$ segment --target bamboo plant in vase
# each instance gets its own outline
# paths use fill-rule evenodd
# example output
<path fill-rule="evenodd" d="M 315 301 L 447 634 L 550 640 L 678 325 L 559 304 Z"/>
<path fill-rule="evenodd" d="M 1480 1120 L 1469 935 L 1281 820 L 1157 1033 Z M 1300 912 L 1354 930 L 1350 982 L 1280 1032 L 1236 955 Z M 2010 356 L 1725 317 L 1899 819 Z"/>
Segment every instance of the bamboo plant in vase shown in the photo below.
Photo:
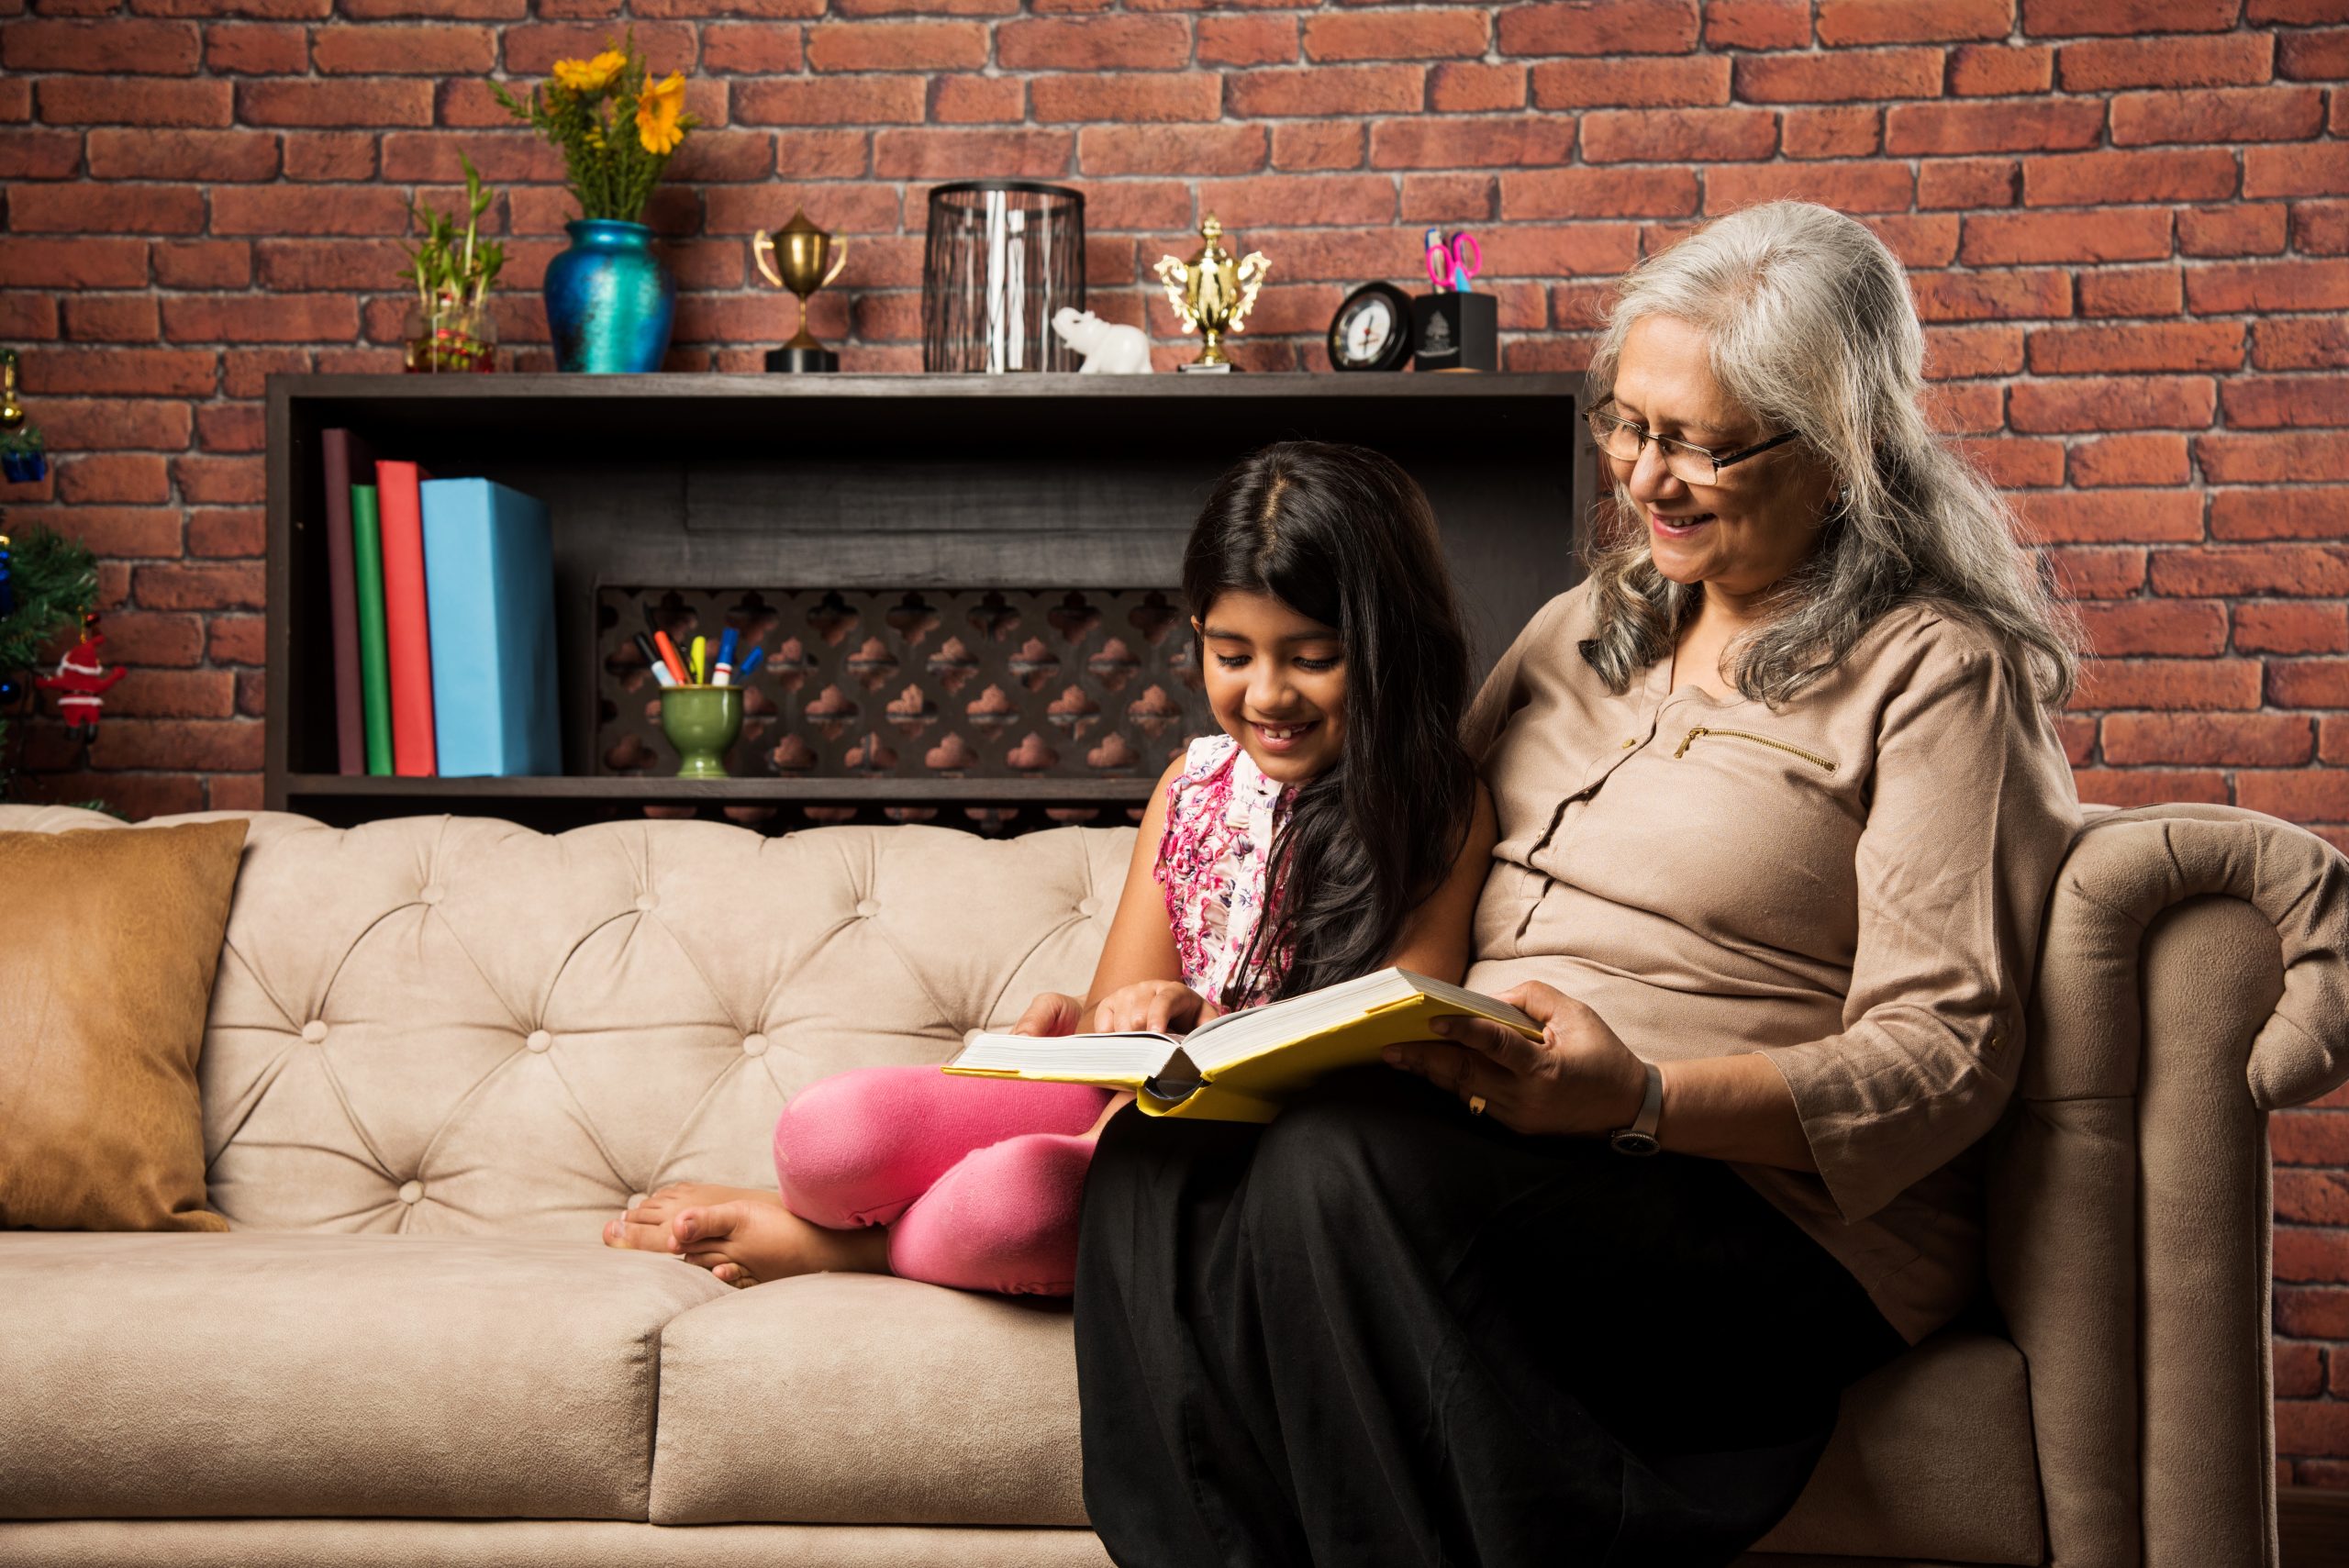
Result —
<path fill-rule="evenodd" d="M 561 149 L 566 163 L 568 186 L 583 215 L 566 225 L 572 244 L 549 263 L 543 288 L 558 369 L 596 373 L 639 373 L 657 370 L 666 351 L 674 316 L 675 284 L 651 247 L 652 233 L 640 218 L 669 160 L 698 121 L 684 110 L 685 77 L 679 71 L 654 83 L 631 35 L 587 61 L 557 61 L 549 78 L 520 100 L 493 83 L 499 103 Z"/>
<path fill-rule="evenodd" d="M 485 299 L 504 263 L 504 247 L 479 239 L 479 221 L 494 200 L 469 159 L 460 155 L 466 179 L 466 216 L 461 236 L 454 217 L 412 206 L 411 210 L 423 231 L 421 241 L 409 249 L 410 264 L 398 274 L 417 289 L 417 303 L 410 307 L 403 334 L 406 367 L 411 373 L 487 372 L 495 368 L 495 330 Z"/>

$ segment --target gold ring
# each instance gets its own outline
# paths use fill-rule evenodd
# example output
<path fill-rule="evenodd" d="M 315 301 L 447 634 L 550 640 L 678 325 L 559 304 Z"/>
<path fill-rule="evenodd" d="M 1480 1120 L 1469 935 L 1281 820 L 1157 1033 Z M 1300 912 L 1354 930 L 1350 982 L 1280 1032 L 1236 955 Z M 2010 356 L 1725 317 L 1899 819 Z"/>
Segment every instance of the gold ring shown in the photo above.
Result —
<path fill-rule="evenodd" d="M 1485 1113 L 1487 1103 L 1486 1097 L 1480 1095 L 1472 1095 L 1467 1103 L 1467 1107 L 1472 1116 L 1480 1116 Z"/>

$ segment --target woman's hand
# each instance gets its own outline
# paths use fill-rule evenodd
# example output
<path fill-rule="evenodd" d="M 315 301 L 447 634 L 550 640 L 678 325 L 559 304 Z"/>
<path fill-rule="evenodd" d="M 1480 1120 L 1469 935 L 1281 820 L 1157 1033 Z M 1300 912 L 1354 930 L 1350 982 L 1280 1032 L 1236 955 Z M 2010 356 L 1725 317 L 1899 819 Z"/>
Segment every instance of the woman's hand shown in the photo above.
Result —
<path fill-rule="evenodd" d="M 1094 1032 L 1120 1032 L 1142 1030 L 1181 1035 L 1219 1014 L 1220 1009 L 1188 988 L 1172 981 L 1142 981 L 1112 991 L 1096 1006 L 1090 1027 Z"/>
<path fill-rule="evenodd" d="M 1389 1047 L 1384 1054 L 1388 1063 L 1418 1074 L 1469 1101 L 1481 1095 L 1486 1114 L 1517 1132 L 1540 1135 L 1600 1134 L 1630 1125 L 1636 1118 L 1647 1089 L 1645 1066 L 1589 1007 L 1541 983 L 1529 983 L 1500 993 L 1497 998 L 1519 1007 L 1544 1028 L 1544 1039 L 1538 1043 L 1497 1024 L 1464 1016 L 1438 1019 L 1432 1026 L 1445 1040 Z"/>

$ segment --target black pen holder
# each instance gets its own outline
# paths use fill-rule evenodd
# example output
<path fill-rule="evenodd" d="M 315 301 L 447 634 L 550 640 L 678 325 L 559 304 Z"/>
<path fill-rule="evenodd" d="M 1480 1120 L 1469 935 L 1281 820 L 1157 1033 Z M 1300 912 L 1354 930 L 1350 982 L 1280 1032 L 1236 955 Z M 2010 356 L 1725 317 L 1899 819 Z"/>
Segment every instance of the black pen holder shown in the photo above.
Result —
<path fill-rule="evenodd" d="M 1498 371 L 1497 297 L 1489 294 L 1445 292 L 1414 296 L 1412 300 L 1416 371 Z"/>

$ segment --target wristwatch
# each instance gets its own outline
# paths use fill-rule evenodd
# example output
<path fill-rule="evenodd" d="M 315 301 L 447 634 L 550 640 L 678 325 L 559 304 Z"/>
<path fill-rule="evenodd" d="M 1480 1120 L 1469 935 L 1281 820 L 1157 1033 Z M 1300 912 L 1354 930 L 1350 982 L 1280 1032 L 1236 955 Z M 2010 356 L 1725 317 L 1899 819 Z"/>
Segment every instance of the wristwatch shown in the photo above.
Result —
<path fill-rule="evenodd" d="M 1638 1114 L 1631 1126 L 1616 1129 L 1609 1134 L 1610 1146 L 1619 1153 L 1636 1156 L 1649 1156 L 1660 1151 L 1660 1144 L 1656 1132 L 1660 1118 L 1663 1086 L 1661 1070 L 1652 1062 L 1644 1065 L 1647 1080 L 1645 1093 Z"/>

